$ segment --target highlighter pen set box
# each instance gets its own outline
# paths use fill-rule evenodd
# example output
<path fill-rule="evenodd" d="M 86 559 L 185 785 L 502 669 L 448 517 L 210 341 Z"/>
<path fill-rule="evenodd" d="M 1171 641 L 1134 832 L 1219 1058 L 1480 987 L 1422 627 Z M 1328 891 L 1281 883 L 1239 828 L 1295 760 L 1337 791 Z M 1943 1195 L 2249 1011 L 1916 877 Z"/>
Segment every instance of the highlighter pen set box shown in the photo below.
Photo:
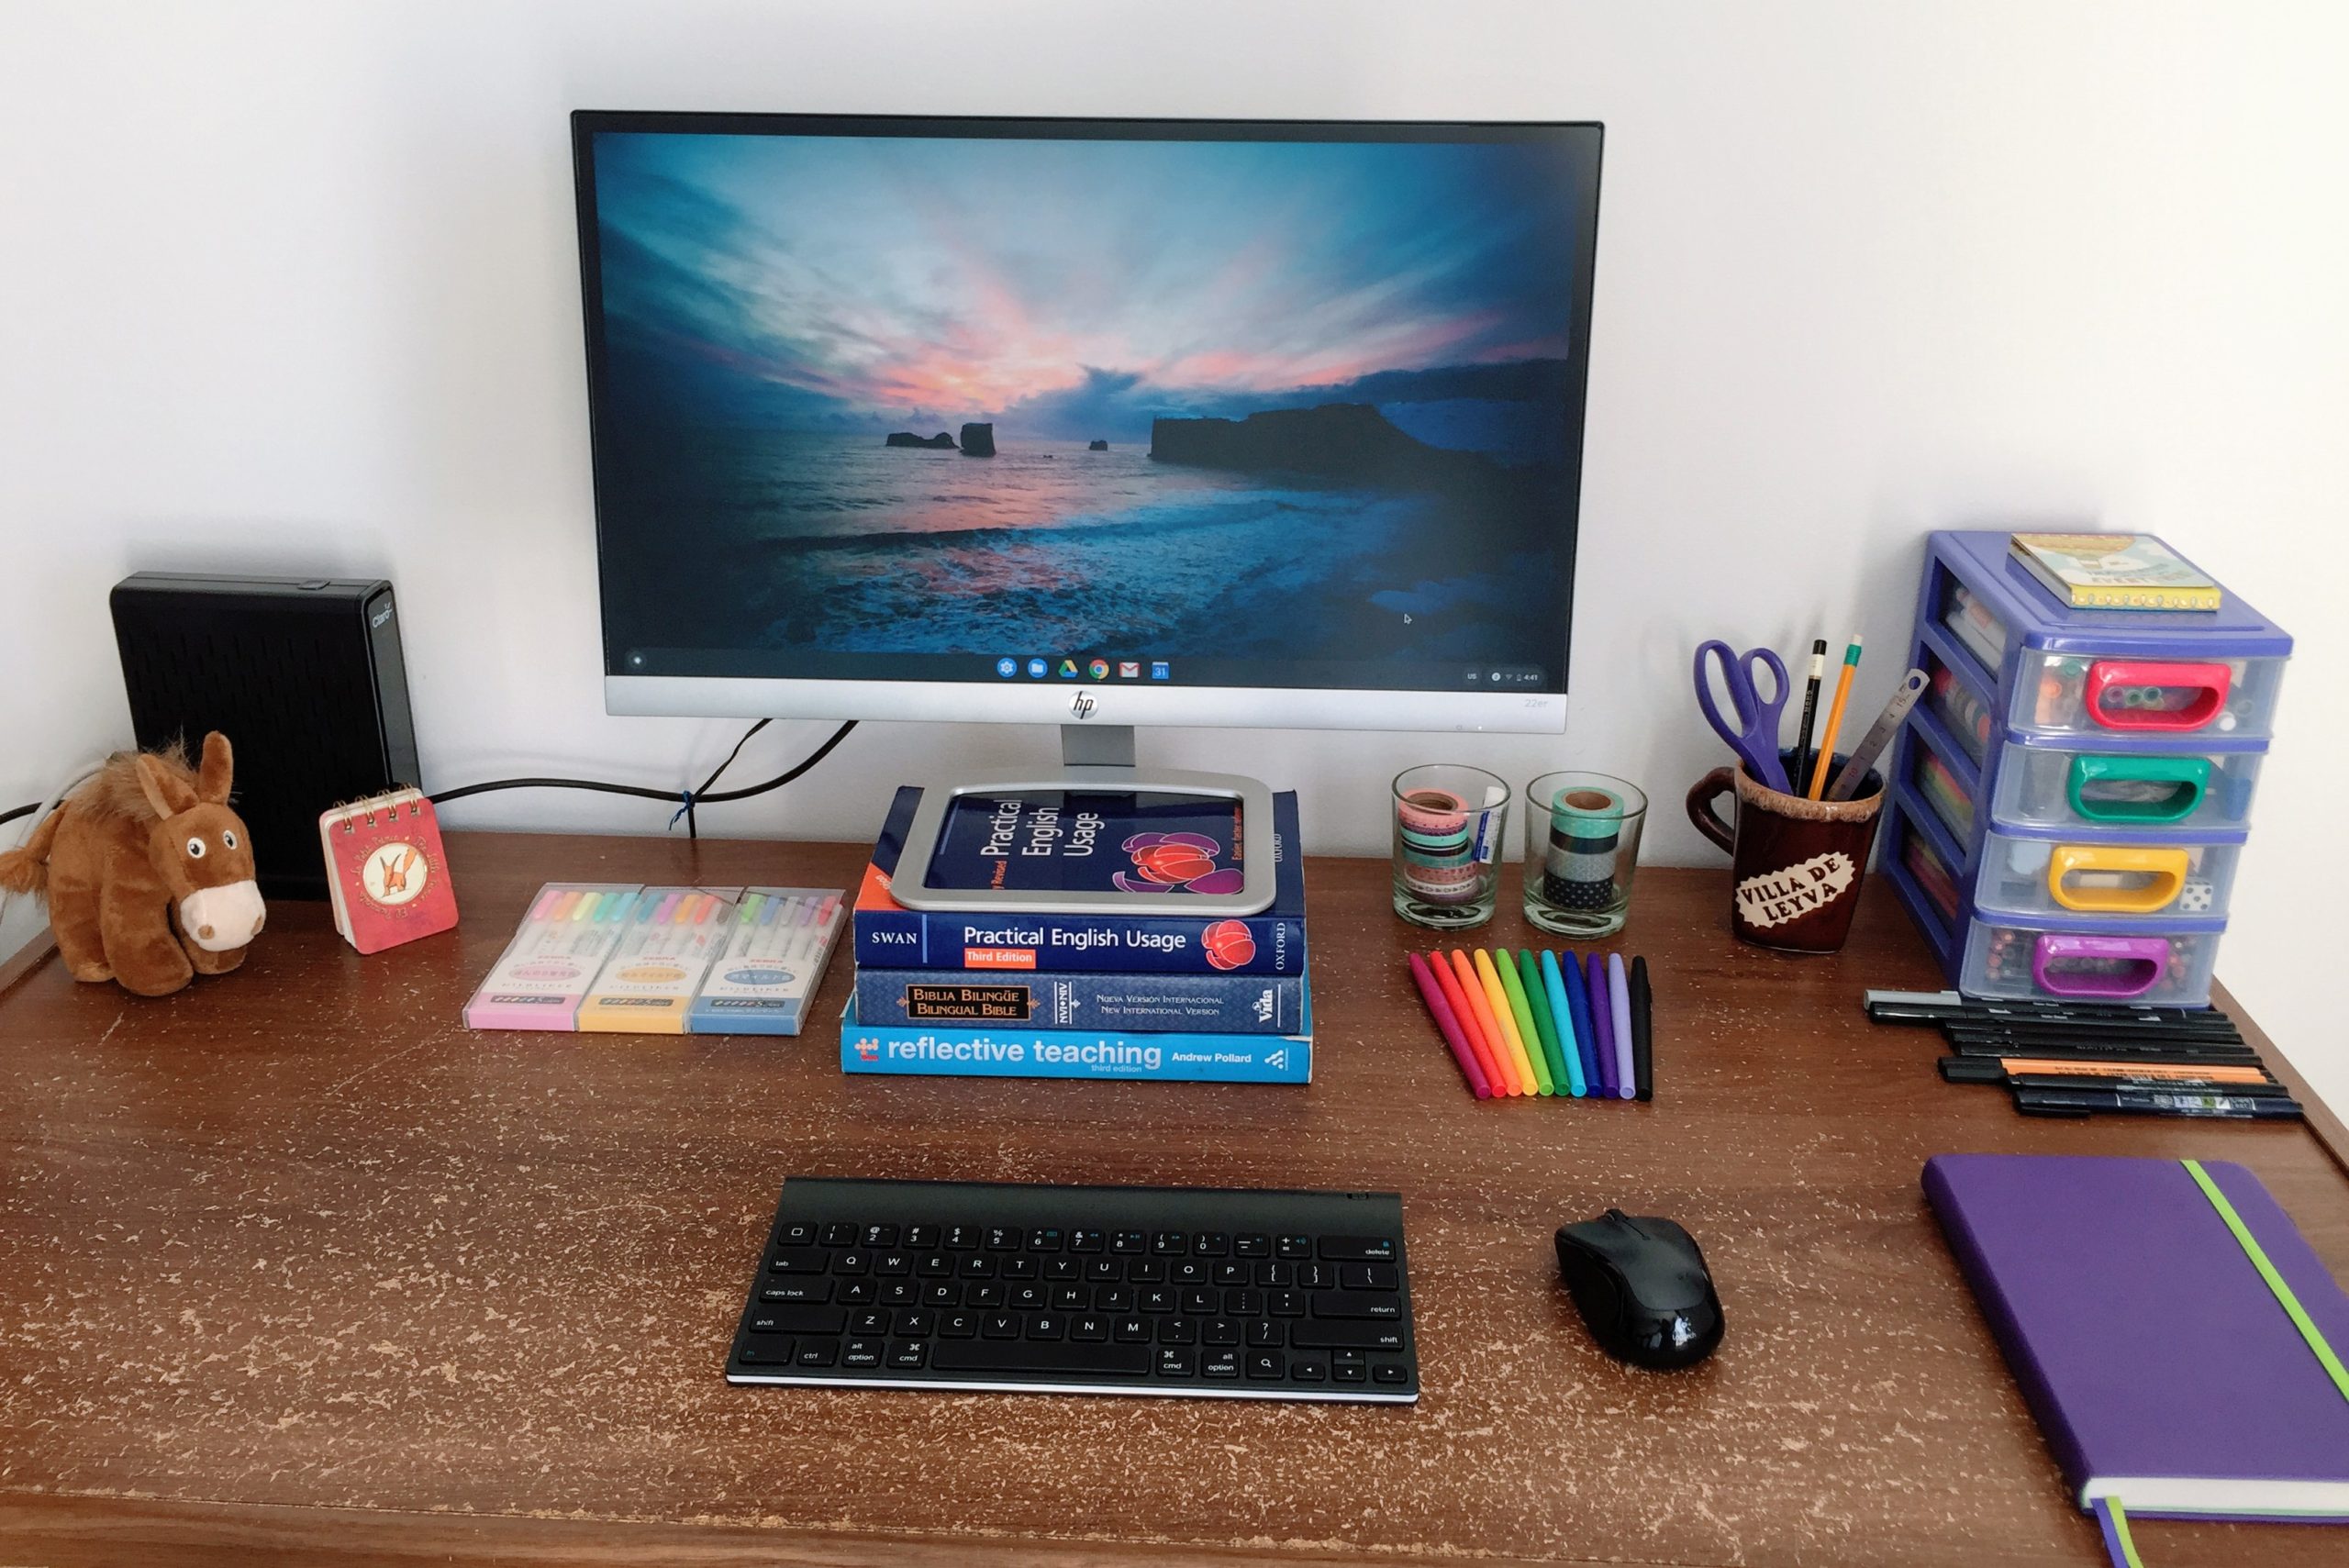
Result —
<path fill-rule="evenodd" d="M 474 1029 L 635 1033 L 796 1033 L 846 912 L 838 890 L 549 883 L 533 900 L 521 926 L 465 1009 L 466 1024 Z"/>

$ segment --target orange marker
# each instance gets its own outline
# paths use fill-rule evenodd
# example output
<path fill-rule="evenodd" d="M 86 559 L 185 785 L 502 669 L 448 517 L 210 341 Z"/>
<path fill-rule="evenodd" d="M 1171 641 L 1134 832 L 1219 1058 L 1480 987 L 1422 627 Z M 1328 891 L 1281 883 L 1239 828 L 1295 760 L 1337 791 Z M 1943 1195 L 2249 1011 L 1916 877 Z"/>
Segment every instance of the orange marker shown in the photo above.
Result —
<path fill-rule="evenodd" d="M 1861 637 L 1855 633 L 1847 648 L 1831 707 L 1819 747 L 1817 764 L 1806 794 L 1808 798 L 1815 801 L 1820 799 L 1833 757 L 1838 730 L 1844 713 L 1862 649 Z"/>
<path fill-rule="evenodd" d="M 1430 955 L 1429 963 L 1441 990 L 1451 1006 L 1492 1094 L 1507 1095 L 1506 1081 L 1502 1076 L 1471 1006 L 1452 968 L 1440 951 Z"/>
<path fill-rule="evenodd" d="M 1497 1089 L 1509 1095 L 1523 1095 L 1527 1086 L 1517 1076 L 1512 1061 L 1470 958 L 1463 950 L 1453 950 L 1451 962 L 1477 1024 L 1493 1053 L 1498 1076 L 1494 1081 Z"/>

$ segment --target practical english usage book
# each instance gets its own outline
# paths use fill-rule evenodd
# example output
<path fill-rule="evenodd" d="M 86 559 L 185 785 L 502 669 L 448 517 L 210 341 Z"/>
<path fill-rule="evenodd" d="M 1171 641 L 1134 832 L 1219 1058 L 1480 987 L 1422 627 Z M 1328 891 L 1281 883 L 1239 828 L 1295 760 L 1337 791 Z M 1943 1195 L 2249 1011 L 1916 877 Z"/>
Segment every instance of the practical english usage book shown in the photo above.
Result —
<path fill-rule="evenodd" d="M 868 968 L 1190 973 L 1303 975 L 1306 965 L 1303 882 L 1297 796 L 1287 791 L 1274 795 L 1275 898 L 1268 911 L 1250 917 L 1144 916 L 1064 912 L 913 911 L 896 902 L 889 886 L 922 791 L 907 785 L 898 791 L 861 884 L 854 913 L 855 962 Z M 1197 886 L 1213 892 L 1237 865 L 1238 836 L 1229 806 L 1129 792 L 1070 793 L 1046 799 L 994 801 L 971 796 L 949 817 L 932 868 L 964 884 L 1049 892 Z"/>
<path fill-rule="evenodd" d="M 2257 1178 L 2236 1163 L 2125 1158 L 1976 1154 L 1937 1156 L 1925 1165 L 1923 1190 L 2082 1509 L 2232 1518 L 2349 1520 L 2349 1380 L 2339 1357 L 2349 1352 L 2349 1298 Z"/>

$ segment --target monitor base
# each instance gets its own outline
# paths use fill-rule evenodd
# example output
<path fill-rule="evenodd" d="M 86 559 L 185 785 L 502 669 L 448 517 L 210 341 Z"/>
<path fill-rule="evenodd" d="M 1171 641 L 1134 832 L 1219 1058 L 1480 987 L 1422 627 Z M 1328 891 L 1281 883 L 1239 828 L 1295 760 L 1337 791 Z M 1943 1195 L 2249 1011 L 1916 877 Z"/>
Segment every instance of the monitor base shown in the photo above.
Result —
<path fill-rule="evenodd" d="M 1275 901 L 1275 873 L 1272 792 L 1263 782 L 1241 775 L 1173 770 L 1141 770 L 1135 765 L 1132 727 L 1063 725 L 1063 764 L 1058 771 L 979 775 L 926 788 L 907 833 L 890 891 L 898 903 L 912 909 L 1014 912 L 1022 910 L 1147 916 L 1244 916 L 1261 913 Z M 926 881 L 941 831 L 954 799 L 966 795 L 1032 794 L 1040 792 L 1147 793 L 1193 795 L 1232 802 L 1240 813 L 1241 888 L 1230 893 L 1205 894 L 1174 889 L 1140 893 L 941 887 Z"/>

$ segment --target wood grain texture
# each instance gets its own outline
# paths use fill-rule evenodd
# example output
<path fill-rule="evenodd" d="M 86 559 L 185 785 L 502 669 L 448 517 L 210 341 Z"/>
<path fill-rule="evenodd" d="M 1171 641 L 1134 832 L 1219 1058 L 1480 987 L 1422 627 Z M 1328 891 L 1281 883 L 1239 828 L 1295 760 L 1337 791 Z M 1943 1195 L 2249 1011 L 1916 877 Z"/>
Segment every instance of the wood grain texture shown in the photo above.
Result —
<path fill-rule="evenodd" d="M 1995 1091 L 1943 1085 L 1933 1032 L 1868 1026 L 1861 991 L 1935 983 L 1920 944 L 1878 887 L 1843 955 L 1798 960 L 1731 943 L 1721 873 L 1643 871 L 1628 940 L 1657 971 L 1657 1100 L 1652 1105 L 1472 1101 L 1412 990 L 1382 862 L 1309 862 L 1318 1022 L 1317 1082 L 1306 1088 L 844 1077 L 824 1025 L 796 1040 L 469 1033 L 458 1013 L 543 879 L 851 884 L 854 847 L 451 834 L 462 927 L 364 960 L 334 937 L 322 906 L 280 906 L 242 973 L 149 1002 L 42 967 L 0 1003 L 0 1562 L 302 1562 L 347 1546 L 363 1562 L 1230 1562 L 1261 1559 L 1746 1564 L 2092 1565 L 2101 1561 L 1930 1220 L 1918 1175 L 1933 1152 L 1995 1150 L 2232 1157 L 2257 1171 L 2337 1273 L 2349 1267 L 2349 1183 L 2300 1127 L 2020 1119 Z M 730 1388 L 720 1367 L 781 1179 L 787 1173 L 1389 1188 L 1404 1193 L 1426 1396 L 1415 1409 Z M 1612 1204 L 1680 1218 L 1706 1246 L 1730 1322 L 1721 1353 L 1688 1374 L 1640 1373 L 1598 1353 L 1555 1283 L 1551 1230 Z M 2146 1524 L 2140 1541 L 2164 1568 L 2341 1562 L 2347 1537 L 2318 1529 Z M 1531 941 L 1508 903 L 1485 940 Z M 848 988 L 841 959 L 816 1009 L 836 1018 Z"/>

